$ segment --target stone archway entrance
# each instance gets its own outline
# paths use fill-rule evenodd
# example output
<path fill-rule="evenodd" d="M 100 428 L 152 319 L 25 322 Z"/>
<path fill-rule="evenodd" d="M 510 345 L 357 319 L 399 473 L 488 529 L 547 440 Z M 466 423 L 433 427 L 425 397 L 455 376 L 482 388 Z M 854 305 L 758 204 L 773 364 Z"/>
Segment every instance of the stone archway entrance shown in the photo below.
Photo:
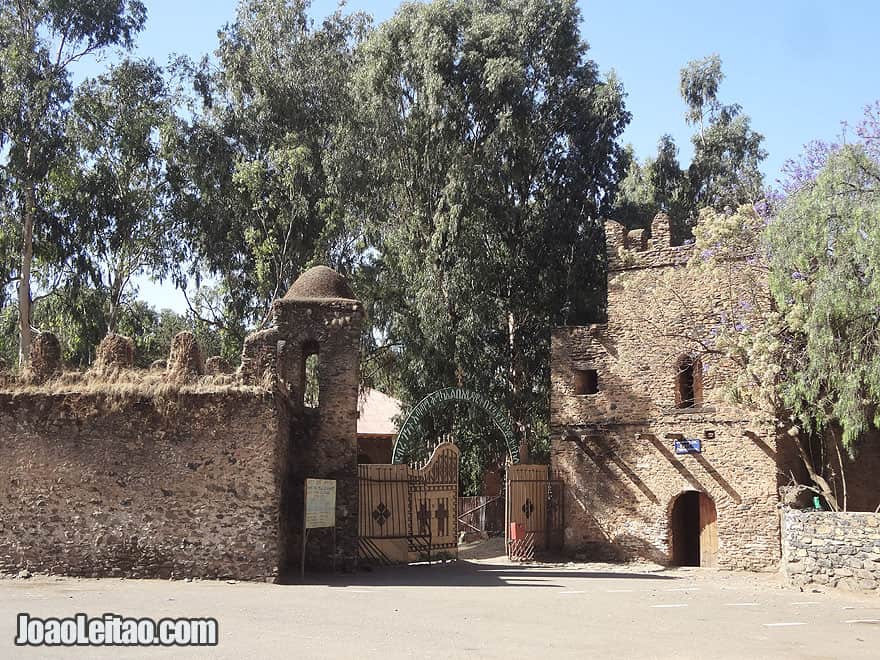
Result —
<path fill-rule="evenodd" d="M 717 514 L 714 502 L 706 493 L 695 491 L 688 491 L 679 495 L 673 503 L 670 519 L 671 554 L 672 564 L 680 566 L 691 566 L 712 567 L 717 565 Z"/>

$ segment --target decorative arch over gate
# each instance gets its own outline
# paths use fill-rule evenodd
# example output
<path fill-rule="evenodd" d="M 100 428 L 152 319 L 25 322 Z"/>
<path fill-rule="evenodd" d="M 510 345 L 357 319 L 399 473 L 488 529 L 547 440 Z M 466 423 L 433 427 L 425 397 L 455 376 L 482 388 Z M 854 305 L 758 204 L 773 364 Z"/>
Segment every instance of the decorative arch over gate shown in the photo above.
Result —
<path fill-rule="evenodd" d="M 519 463 L 519 446 L 506 418 L 500 410 L 487 398 L 475 392 L 461 388 L 444 388 L 431 393 L 418 402 L 409 414 L 399 431 L 396 438 L 393 451 L 392 463 L 400 463 L 411 448 L 416 439 L 419 424 L 426 414 L 442 403 L 450 401 L 459 401 L 469 403 L 485 411 L 503 436 L 511 459 L 514 464 Z"/>

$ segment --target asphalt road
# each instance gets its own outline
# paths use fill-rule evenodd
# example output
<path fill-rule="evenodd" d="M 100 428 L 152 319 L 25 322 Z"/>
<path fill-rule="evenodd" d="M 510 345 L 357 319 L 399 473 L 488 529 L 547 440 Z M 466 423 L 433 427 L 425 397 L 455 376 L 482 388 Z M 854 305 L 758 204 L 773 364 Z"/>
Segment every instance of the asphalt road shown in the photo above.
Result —
<path fill-rule="evenodd" d="M 0 579 L 0 657 L 34 657 L 387 658 L 880 658 L 880 597 L 785 587 L 776 575 L 732 573 L 702 569 L 663 570 L 653 566 L 582 564 L 527 566 L 511 565 L 501 558 L 478 561 L 385 569 L 345 576 L 313 576 L 310 584 L 282 585 L 248 583 L 76 579 L 36 576 L 29 579 Z M 17 613 L 28 612 L 33 616 L 71 616 L 80 611 L 96 617 L 108 612 L 137 617 L 215 617 L 219 623 L 219 644 L 210 648 L 15 648 Z"/>

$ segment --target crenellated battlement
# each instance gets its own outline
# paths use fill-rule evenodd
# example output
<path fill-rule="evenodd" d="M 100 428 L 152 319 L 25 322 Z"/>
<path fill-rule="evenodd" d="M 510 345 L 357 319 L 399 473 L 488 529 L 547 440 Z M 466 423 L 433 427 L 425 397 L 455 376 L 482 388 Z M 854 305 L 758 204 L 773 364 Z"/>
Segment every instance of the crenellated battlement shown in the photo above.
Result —
<path fill-rule="evenodd" d="M 662 212 L 654 217 L 649 230 L 643 228 L 630 230 L 614 220 L 605 220 L 606 247 L 609 272 L 648 268 L 684 264 L 690 258 L 692 245 L 673 246 L 671 242 L 670 223 L 669 216 Z"/>

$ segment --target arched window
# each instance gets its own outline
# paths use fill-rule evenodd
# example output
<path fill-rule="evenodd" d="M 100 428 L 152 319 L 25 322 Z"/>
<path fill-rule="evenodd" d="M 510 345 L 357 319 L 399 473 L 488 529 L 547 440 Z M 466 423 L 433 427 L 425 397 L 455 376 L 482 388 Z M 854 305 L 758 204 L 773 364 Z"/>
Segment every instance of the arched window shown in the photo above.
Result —
<path fill-rule="evenodd" d="M 689 355 L 681 355 L 676 362 L 675 387 L 675 404 L 677 408 L 690 408 L 702 405 L 702 366 L 699 358 Z"/>
<path fill-rule="evenodd" d="M 303 345 L 302 354 L 302 365 L 301 388 L 303 399 L 303 405 L 312 408 L 317 408 L 319 405 L 320 391 L 319 376 L 319 348 L 317 342 L 308 342 Z"/>

